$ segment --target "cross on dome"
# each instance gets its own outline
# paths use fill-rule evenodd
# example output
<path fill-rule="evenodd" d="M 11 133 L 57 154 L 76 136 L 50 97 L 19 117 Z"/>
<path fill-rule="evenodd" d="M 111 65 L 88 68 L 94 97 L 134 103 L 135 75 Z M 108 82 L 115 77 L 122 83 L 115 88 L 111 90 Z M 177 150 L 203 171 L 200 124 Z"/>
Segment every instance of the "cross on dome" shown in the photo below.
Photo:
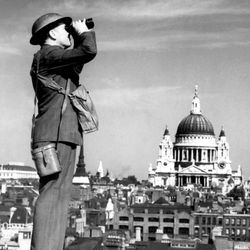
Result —
<path fill-rule="evenodd" d="M 195 85 L 195 94 L 192 101 L 191 114 L 201 114 L 200 103 L 200 101 L 198 95 L 198 85 Z"/>

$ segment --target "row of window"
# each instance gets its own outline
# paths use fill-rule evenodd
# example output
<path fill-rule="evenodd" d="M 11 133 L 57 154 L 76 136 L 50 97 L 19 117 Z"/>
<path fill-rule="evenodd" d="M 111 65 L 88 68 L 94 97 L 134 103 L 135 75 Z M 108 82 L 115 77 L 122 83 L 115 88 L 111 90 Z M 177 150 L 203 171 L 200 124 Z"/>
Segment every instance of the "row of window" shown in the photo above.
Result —
<path fill-rule="evenodd" d="M 163 227 L 163 232 L 164 234 L 173 235 L 174 233 L 174 228 L 172 227 Z M 178 231 L 179 235 L 189 235 L 189 228 L 181 227 L 180 227 Z M 148 233 L 156 233 L 156 232 L 158 228 L 157 226 L 149 226 L 148 229 Z M 127 225 L 119 225 L 119 229 L 125 230 L 129 230 L 129 226 Z M 140 227 L 141 233 L 144 233 L 144 229 L 141 225 Z M 136 232 L 136 228 L 138 228 L 138 226 L 134 226 L 134 233 Z"/>
<path fill-rule="evenodd" d="M 161 212 L 161 210 L 162 210 L 162 213 L 165 214 L 170 214 L 174 215 L 175 214 L 174 211 L 170 210 L 163 209 L 146 209 L 148 210 L 141 208 L 134 208 L 133 211 L 135 213 L 141 213 L 145 214 L 143 213 L 154 214 L 160 214 Z"/>
<path fill-rule="evenodd" d="M 202 225 L 222 225 L 223 221 L 223 219 L 222 218 L 212 217 L 208 217 L 204 216 L 202 217 L 196 217 L 195 220 L 195 224 L 198 225 L 200 224 L 200 221 Z"/>
<path fill-rule="evenodd" d="M 231 225 L 235 226 L 233 225 L 242 226 L 240 225 L 245 226 L 246 224 L 246 220 L 244 217 L 243 219 L 237 218 L 238 219 L 232 218 L 226 218 L 225 221 L 225 225 Z"/>
<path fill-rule="evenodd" d="M 203 225 L 222 225 L 223 223 L 223 218 L 221 218 L 202 216 L 204 217 L 196 217 L 195 220 L 195 224 L 198 225 L 199 225 L 201 221 L 202 226 Z M 225 218 L 225 225 L 229 225 L 236 226 L 234 225 L 241 226 L 246 226 L 247 222 L 247 219 L 245 218 L 236 218 L 238 219 L 232 218 Z"/>
<path fill-rule="evenodd" d="M 237 229 L 231 228 L 233 229 L 226 228 L 225 230 L 225 234 L 228 235 L 235 235 L 239 236 L 244 235 L 242 236 L 246 235 L 246 229 Z"/>
<path fill-rule="evenodd" d="M 159 217 L 149 217 L 148 220 L 148 222 L 159 222 Z M 163 218 L 163 222 L 172 223 L 174 223 L 174 219 L 173 217 L 171 218 Z M 179 219 L 179 223 L 189 224 L 189 219 L 184 218 L 180 218 L 182 219 Z M 137 222 L 142 222 L 144 221 L 144 217 L 134 217 L 133 220 Z M 120 216 L 119 219 L 121 221 L 129 221 L 129 217 L 125 216 Z"/>

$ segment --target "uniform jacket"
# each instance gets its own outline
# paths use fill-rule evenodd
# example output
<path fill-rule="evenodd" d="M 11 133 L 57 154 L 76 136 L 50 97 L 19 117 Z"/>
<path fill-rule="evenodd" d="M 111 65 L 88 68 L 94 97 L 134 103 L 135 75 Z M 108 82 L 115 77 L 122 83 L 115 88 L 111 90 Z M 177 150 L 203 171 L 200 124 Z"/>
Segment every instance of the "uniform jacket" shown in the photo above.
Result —
<path fill-rule="evenodd" d="M 90 31 L 74 37 L 74 48 L 68 49 L 64 49 L 58 46 L 44 45 L 41 48 L 34 56 L 31 68 L 31 74 L 33 85 L 38 101 L 38 115 L 36 116 L 33 134 L 33 143 L 53 141 L 57 141 L 73 143 L 80 145 L 82 144 L 82 132 L 78 122 L 77 115 L 67 95 L 67 106 L 62 116 L 61 124 L 59 127 L 61 110 L 64 98 L 64 95 L 45 86 L 38 80 L 36 78 L 35 72 L 37 68 L 37 58 L 39 58 L 38 69 L 39 74 L 55 80 L 58 84 L 64 88 L 66 88 L 66 84 L 68 77 L 70 80 L 70 92 L 74 91 L 79 84 L 79 75 L 82 70 L 84 64 L 89 62 L 95 57 L 97 52 L 95 35 L 94 31 Z"/>

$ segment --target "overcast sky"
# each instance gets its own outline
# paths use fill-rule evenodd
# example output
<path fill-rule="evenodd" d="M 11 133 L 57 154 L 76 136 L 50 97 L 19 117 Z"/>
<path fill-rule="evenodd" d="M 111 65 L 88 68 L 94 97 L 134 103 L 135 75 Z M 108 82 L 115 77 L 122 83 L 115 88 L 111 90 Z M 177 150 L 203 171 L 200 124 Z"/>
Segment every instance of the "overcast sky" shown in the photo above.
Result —
<path fill-rule="evenodd" d="M 158 154 L 158 146 L 162 138 L 164 130 L 167 124 L 173 141 L 178 124 L 190 111 L 195 85 L 199 86 L 202 114 L 212 122 L 217 139 L 222 125 L 230 145 L 230 153 L 233 170 L 241 164 L 245 178 L 249 179 L 250 173 L 249 163 L 250 117 L 249 110 L 250 98 L 250 1 L 244 0 L 137 0 L 67 0 L 63 1 L 49 0 L 0 0 L 0 80 L 1 84 L 0 99 L 0 163 L 17 162 L 33 165 L 30 154 L 30 133 L 34 94 L 29 75 L 32 58 L 38 47 L 29 45 L 31 27 L 36 18 L 48 12 L 56 12 L 76 18 L 93 17 L 96 25 L 98 56 L 85 67 L 81 76 L 83 81 L 90 91 L 96 105 L 100 120 L 100 128 L 98 132 L 85 136 L 85 158 L 87 170 L 95 173 L 101 159 L 105 172 L 108 168 L 116 177 L 134 174 L 140 179 L 146 178 L 149 164 L 155 165 Z"/>

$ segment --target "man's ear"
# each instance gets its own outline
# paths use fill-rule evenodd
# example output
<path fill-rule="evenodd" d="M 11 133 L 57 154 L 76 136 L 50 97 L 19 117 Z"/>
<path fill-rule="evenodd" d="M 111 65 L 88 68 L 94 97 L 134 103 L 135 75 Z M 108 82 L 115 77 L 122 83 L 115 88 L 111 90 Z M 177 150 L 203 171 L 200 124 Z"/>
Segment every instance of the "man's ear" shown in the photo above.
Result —
<path fill-rule="evenodd" d="M 56 38 L 55 31 L 56 30 L 52 29 L 48 32 L 49 37 L 53 40 L 57 39 Z"/>

